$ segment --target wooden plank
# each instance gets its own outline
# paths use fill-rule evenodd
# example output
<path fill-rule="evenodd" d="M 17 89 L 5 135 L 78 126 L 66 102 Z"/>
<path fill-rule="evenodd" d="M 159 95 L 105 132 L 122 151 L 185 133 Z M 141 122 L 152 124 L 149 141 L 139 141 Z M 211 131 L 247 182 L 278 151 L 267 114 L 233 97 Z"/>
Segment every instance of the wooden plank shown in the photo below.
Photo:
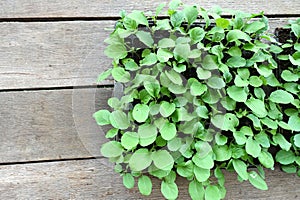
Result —
<path fill-rule="evenodd" d="M 161 2 L 170 2 L 166 0 L 155 1 L 153 0 L 141 3 L 137 0 L 90 0 L 87 2 L 80 0 L 65 1 L 53 0 L 49 1 L 37 0 L 34 1 L 30 0 L 5 0 L 0 2 L 0 18 L 32 18 L 55 17 L 112 17 L 119 16 L 118 14 L 120 10 L 128 10 L 126 11 L 136 10 L 153 11 Z M 224 8 L 235 9 L 251 12 L 256 12 L 265 11 L 266 14 L 299 14 L 300 1 L 296 0 L 287 0 L 283 1 L 277 0 L 266 1 L 256 0 L 243 1 L 233 0 L 229 1 L 209 0 L 198 1 L 184 0 L 183 2 L 193 5 L 197 4 L 204 8 L 208 9 L 218 5 Z"/>
<path fill-rule="evenodd" d="M 0 134 L 1 138 L 0 143 L 0 163 L 17 162 L 24 162 L 31 161 L 91 157 L 96 156 L 100 156 L 99 148 L 104 141 L 104 134 L 102 129 L 97 125 L 91 115 L 99 108 L 106 108 L 106 102 L 112 91 L 110 88 L 96 89 L 89 89 L 60 90 L 42 91 L 18 92 L 2 92 L 0 100 L 0 123 Z"/>
<path fill-rule="evenodd" d="M 83 21 L 77 21 L 75 22 L 64 22 L 42 23 L 37 22 L 31 23 L 0 23 L 0 58 L 0 89 L 40 88 L 49 87 L 77 86 L 86 85 L 96 85 L 96 79 L 99 73 L 110 67 L 111 60 L 106 57 L 103 52 L 105 45 L 102 41 L 108 37 L 110 31 L 104 28 L 113 28 L 115 21 L 95 21 L 91 22 Z M 288 18 L 275 18 L 270 20 L 271 30 L 288 22 Z M 112 84 L 112 81 L 106 81 L 101 84 Z"/>
<path fill-rule="evenodd" d="M 1 199 L 90 199 L 150 199 L 154 200 L 163 198 L 160 192 L 160 186 L 158 179 L 153 179 L 153 192 L 149 197 L 141 196 L 138 192 L 137 186 L 130 190 L 124 188 L 121 177 L 112 171 L 112 165 L 108 164 L 106 159 L 98 159 L 94 160 L 89 160 L 58 162 L 42 163 L 15 165 L 0 166 L 0 195 Z M 274 171 L 266 171 L 267 182 L 269 187 L 269 191 L 261 191 L 256 189 L 247 182 L 240 183 L 236 179 L 236 174 L 227 172 L 225 173 L 227 193 L 226 200 L 239 199 L 278 200 L 286 199 L 290 200 L 299 198 L 300 188 L 299 190 L 300 179 L 295 175 L 283 173 L 277 169 Z M 188 182 L 182 178 L 178 178 L 177 183 L 179 187 L 179 199 L 189 199 L 187 187 Z"/>

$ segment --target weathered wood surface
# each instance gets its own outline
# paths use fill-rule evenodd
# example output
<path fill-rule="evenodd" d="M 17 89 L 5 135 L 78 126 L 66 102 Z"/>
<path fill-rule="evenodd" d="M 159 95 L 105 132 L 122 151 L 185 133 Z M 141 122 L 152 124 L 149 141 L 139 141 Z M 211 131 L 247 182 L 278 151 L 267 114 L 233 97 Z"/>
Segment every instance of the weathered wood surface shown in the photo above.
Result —
<path fill-rule="evenodd" d="M 0 90 L 18 89 L 18 91 L 0 92 L 0 199 L 92 199 L 163 199 L 159 190 L 158 180 L 153 181 L 154 191 L 150 197 L 141 196 L 136 188 L 128 190 L 123 187 L 121 177 L 114 173 L 112 167 L 105 158 L 93 159 L 86 159 L 95 156 L 100 156 L 99 147 L 105 140 L 103 130 L 97 125 L 91 116 L 95 110 L 106 107 L 107 98 L 111 96 L 112 88 L 90 89 L 80 89 L 75 86 L 91 86 L 96 85 L 96 78 L 98 74 L 110 66 L 111 61 L 104 56 L 103 51 L 105 46 L 103 40 L 108 36 L 110 31 L 104 28 L 113 28 L 115 21 L 109 19 L 117 17 L 120 10 L 125 9 L 126 11 L 137 10 L 153 11 L 155 7 L 163 1 L 113 0 L 66 1 L 52 0 L 45 1 L 39 0 L 2 0 L 0 4 L 0 20 L 5 22 L 0 22 Z M 280 199 L 299 199 L 300 191 L 299 187 L 300 179 L 293 175 L 283 173 L 278 170 L 266 172 L 269 191 L 259 191 L 252 187 L 248 182 L 240 183 L 236 180 L 236 175 L 226 172 L 227 199 L 262 199 L 267 200 Z M 263 1 L 259 0 L 241 1 L 233 0 L 229 1 L 209 0 L 200 1 L 184 0 L 188 4 L 199 4 L 205 8 L 210 8 L 216 5 L 226 8 L 237 9 L 252 13 L 264 10 L 266 14 L 273 17 L 294 16 L 299 16 L 300 0 L 283 0 Z M 182 179 L 177 179 L 180 190 L 180 199 L 189 199 L 187 192 L 187 182 Z M 271 30 L 286 23 L 290 18 L 270 18 Z M 74 85 L 75 89 L 55 89 L 56 86 L 61 88 Z M 25 88 L 35 88 L 35 91 L 20 91 Z M 101 85 L 112 84 L 112 80 L 101 83 Z M 74 159 L 74 161 L 62 161 L 62 159 Z M 29 163 L 35 160 L 42 163 Z"/>
<path fill-rule="evenodd" d="M 4 0 L 0 2 L 0 18 L 31 18 L 54 17 L 113 17 L 118 16 L 119 11 L 124 9 L 128 11 L 136 9 L 136 10 L 153 11 L 161 3 L 170 1 L 164 0 L 157 1 L 153 0 L 147 1 L 131 0 L 91 0 L 87 1 L 79 0 L 66 1 L 54 0 L 47 1 L 39 0 L 31 1 L 33 0 Z M 256 12 L 265 11 L 266 14 L 299 14 L 300 0 L 272 0 L 268 1 L 254 0 L 245 1 L 233 0 L 229 1 L 211 0 L 198 1 L 184 0 L 183 2 L 187 4 L 197 4 L 204 8 L 208 9 L 214 6 L 218 5 L 224 8 L 236 9 L 251 12 Z"/>
<path fill-rule="evenodd" d="M 112 165 L 108 163 L 106 159 L 93 159 L 91 160 L 70 161 L 13 165 L 0 166 L 0 193 L 1 199 L 79 199 L 85 199 L 89 200 L 98 199 L 153 199 L 153 200 L 162 199 L 159 182 L 157 179 L 153 179 L 153 192 L 149 197 L 141 196 L 138 191 L 137 187 L 130 190 L 125 189 L 122 184 L 122 178 L 112 170 Z M 256 189 L 247 182 L 240 183 L 236 179 L 236 174 L 227 172 L 225 173 L 227 192 L 226 200 L 240 199 L 255 200 L 253 199 L 264 200 L 281 200 L 285 199 L 290 200 L 295 199 L 299 199 L 300 189 L 299 190 L 300 179 L 290 174 L 285 174 L 277 169 L 274 171 L 266 171 L 267 182 L 269 187 L 269 191 L 261 191 Z M 182 178 L 178 178 L 177 183 L 179 187 L 179 199 L 190 199 L 188 195 L 187 188 L 188 182 Z"/>
<path fill-rule="evenodd" d="M 108 88 L 98 89 L 89 89 L 60 90 L 20 92 L 4 92 L 0 93 L 0 134 L 1 138 L 0 143 L 0 163 L 61 159 L 76 158 L 83 158 L 87 157 L 100 156 L 99 147 L 104 141 L 104 135 L 103 131 L 95 122 L 92 116 L 96 109 L 106 108 L 107 97 L 111 96 L 112 90 Z"/>
<path fill-rule="evenodd" d="M 24 23 L 0 23 L 0 89 L 38 88 L 73 86 L 92 85 L 97 85 L 96 80 L 99 73 L 110 67 L 111 60 L 106 57 L 103 52 L 105 45 L 102 41 L 109 36 L 110 31 L 104 28 L 113 28 L 115 21 L 95 21 L 91 22 L 83 21 L 76 21 L 74 22 L 58 22 L 46 23 L 42 22 Z M 270 19 L 271 31 L 275 28 L 287 23 L 288 19 L 284 18 L 275 18 Z M 112 84 L 112 81 L 105 81 L 100 84 Z"/>

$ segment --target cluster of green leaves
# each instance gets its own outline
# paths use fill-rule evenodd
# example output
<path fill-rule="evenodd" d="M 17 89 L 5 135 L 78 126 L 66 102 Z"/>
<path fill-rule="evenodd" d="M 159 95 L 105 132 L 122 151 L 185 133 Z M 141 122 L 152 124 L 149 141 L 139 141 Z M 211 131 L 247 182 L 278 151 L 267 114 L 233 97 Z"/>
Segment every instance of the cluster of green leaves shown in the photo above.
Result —
<path fill-rule="evenodd" d="M 286 148 L 282 148 L 276 155 L 276 161 L 281 164 L 282 170 L 288 173 L 297 173 L 300 177 L 300 114 L 300 85 L 299 87 L 300 72 L 300 19 L 294 21 L 290 21 L 290 23 L 284 27 L 283 31 L 285 40 L 280 44 L 279 51 L 277 56 L 279 61 L 285 68 L 281 70 L 280 74 L 281 82 L 280 88 L 288 92 L 289 92 L 289 96 L 284 96 L 285 99 L 291 98 L 291 102 L 287 102 L 287 104 L 282 107 L 283 118 L 287 126 L 281 128 L 284 129 L 280 132 L 288 139 Z"/>
<path fill-rule="evenodd" d="M 223 18 L 221 9 L 206 10 L 195 6 L 183 5 L 179 0 L 170 2 L 167 12 L 168 18 L 161 19 L 157 17 L 162 11 L 165 5 L 160 5 L 152 17 L 147 17 L 142 11 L 134 11 L 128 14 L 121 12 L 121 17 L 109 38 L 105 41 L 108 45 L 104 54 L 113 59 L 112 67 L 98 76 L 100 82 L 111 75 L 115 81 L 124 84 L 124 89 L 122 98 L 112 97 L 107 101 L 112 110 L 99 110 L 93 115 L 99 125 L 111 125 L 112 127 L 105 135 L 111 140 L 101 146 L 101 154 L 116 163 L 115 171 L 122 175 L 125 187 L 133 188 L 136 183 L 142 195 L 150 195 L 152 190 L 151 176 L 161 179 L 161 192 L 166 199 L 176 199 L 179 194 L 175 176 L 181 176 L 190 181 L 189 192 L 192 199 L 221 200 L 226 196 L 225 179 L 221 170 L 236 171 L 239 181 L 248 180 L 254 187 L 264 190 L 268 188 L 264 180 L 264 168 L 273 169 L 275 161 L 288 166 L 297 162 L 296 150 L 300 144 L 300 135 L 295 134 L 290 142 L 280 130 L 288 130 L 294 133 L 299 131 L 299 62 L 299 52 L 291 55 L 280 55 L 281 59 L 288 58 L 294 65 L 280 76 L 288 82 L 283 84 L 276 75 L 277 63 L 273 56 L 282 53 L 282 47 L 268 33 L 268 20 L 262 13 L 252 14 L 235 11 L 225 11 L 233 14 L 231 19 Z M 282 149 L 274 158 L 269 151 L 271 146 L 277 146 Z M 291 24 L 293 33 L 299 33 L 297 26 Z M 298 39 L 292 45 L 299 51 Z M 292 106 L 283 110 L 281 105 Z M 268 40 L 274 43 L 264 43 L 263 40 Z M 285 115 L 289 116 L 287 122 Z M 297 78 L 291 77 L 296 74 Z M 294 155 L 293 160 L 290 154 Z"/>

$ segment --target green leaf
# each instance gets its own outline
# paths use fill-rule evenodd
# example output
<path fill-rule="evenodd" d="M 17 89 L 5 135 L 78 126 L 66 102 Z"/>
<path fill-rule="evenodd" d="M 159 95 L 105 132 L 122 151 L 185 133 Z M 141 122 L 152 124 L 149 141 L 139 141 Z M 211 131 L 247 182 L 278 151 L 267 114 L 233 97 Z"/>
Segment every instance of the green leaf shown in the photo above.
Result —
<path fill-rule="evenodd" d="M 238 68 L 237 71 L 238 75 L 243 79 L 247 80 L 250 76 L 250 72 L 249 69 L 245 68 Z"/>
<path fill-rule="evenodd" d="M 235 131 L 234 130 L 233 135 L 237 144 L 240 145 L 244 145 L 246 143 L 247 139 L 244 133 L 240 131 Z"/>
<path fill-rule="evenodd" d="M 157 136 L 157 130 L 155 126 L 156 125 L 150 124 L 145 123 L 145 124 L 139 126 L 138 129 L 138 133 L 140 140 L 140 145 L 143 146 L 147 146 L 153 143 L 155 140 Z"/>
<path fill-rule="evenodd" d="M 140 64 L 143 66 L 149 66 L 153 65 L 157 62 L 157 58 L 156 54 L 152 53 L 151 53 L 147 55 L 146 55 L 144 59 L 140 61 Z"/>
<path fill-rule="evenodd" d="M 251 41 L 251 39 L 249 35 L 240 30 L 230 30 L 227 35 L 226 38 L 228 42 L 231 42 L 239 40 Z"/>
<path fill-rule="evenodd" d="M 108 132 L 107 132 L 105 137 L 108 138 L 113 138 L 117 135 L 119 130 L 115 128 L 110 129 Z"/>
<path fill-rule="evenodd" d="M 300 117 L 297 115 L 295 114 L 291 116 L 288 121 L 288 124 L 292 130 L 297 131 L 299 132 L 300 130 Z"/>
<path fill-rule="evenodd" d="M 295 165 L 291 164 L 292 165 L 282 165 L 281 167 L 282 171 L 286 172 L 287 173 L 295 174 L 297 171 L 297 167 Z"/>
<path fill-rule="evenodd" d="M 132 31 L 136 30 L 138 25 L 137 25 L 136 21 L 128 17 L 125 17 L 123 21 L 124 26 L 127 30 L 131 30 Z"/>
<path fill-rule="evenodd" d="M 135 132 L 126 132 L 122 135 L 121 139 L 121 143 L 124 148 L 129 150 L 134 148 L 138 145 L 139 141 L 139 137 L 137 133 Z"/>
<path fill-rule="evenodd" d="M 175 124 L 168 122 L 166 122 L 162 127 L 160 130 L 161 135 L 163 139 L 168 140 L 169 140 L 173 139 L 176 135 L 177 132 Z"/>
<path fill-rule="evenodd" d="M 230 97 L 234 100 L 238 102 L 245 102 L 247 99 L 248 94 L 245 89 L 246 88 L 243 88 L 235 86 L 231 86 L 227 88 L 227 92 Z"/>
<path fill-rule="evenodd" d="M 175 41 L 173 39 L 169 38 L 165 38 L 161 39 L 158 43 L 158 47 L 161 48 L 170 48 L 175 47 Z"/>
<path fill-rule="evenodd" d="M 193 82 L 190 87 L 191 93 L 191 95 L 195 96 L 199 96 L 203 94 L 207 91 L 207 86 L 203 84 L 196 80 L 194 81 Z"/>
<path fill-rule="evenodd" d="M 229 58 L 226 63 L 229 67 L 237 68 L 242 67 L 246 65 L 246 59 L 242 57 L 238 56 L 234 56 L 230 58 Z"/>
<path fill-rule="evenodd" d="M 100 82 L 106 79 L 106 77 L 107 79 L 109 75 L 110 77 L 112 69 L 109 69 L 101 73 L 98 77 L 97 81 Z"/>
<path fill-rule="evenodd" d="M 130 74 L 127 70 L 126 72 L 125 69 L 120 67 L 115 67 L 117 68 L 113 68 L 112 71 L 112 75 L 115 80 L 119 82 L 125 83 L 129 81 L 130 81 Z"/>
<path fill-rule="evenodd" d="M 292 103 L 294 99 L 293 95 L 283 90 L 279 89 L 280 90 L 277 90 L 271 93 L 269 97 L 269 100 L 275 103 L 287 104 Z"/>
<path fill-rule="evenodd" d="M 273 167 L 274 169 L 274 160 L 272 154 L 268 153 L 270 152 L 263 151 L 259 154 L 258 159 L 259 161 L 264 167 L 272 169 Z"/>
<path fill-rule="evenodd" d="M 139 67 L 136 62 L 132 59 L 130 58 L 125 58 L 127 59 L 123 59 L 122 62 L 125 67 L 125 69 L 131 71 L 135 71 L 139 69 Z"/>
<path fill-rule="evenodd" d="M 108 142 L 103 144 L 100 151 L 101 151 L 101 153 L 104 157 L 108 157 L 108 158 L 112 157 L 116 157 L 120 156 L 123 152 L 123 149 L 120 143 L 116 141 L 110 141 Z"/>
<path fill-rule="evenodd" d="M 232 155 L 232 152 L 230 148 L 229 149 L 227 145 L 218 146 L 220 145 L 216 145 L 213 147 L 213 151 L 215 155 L 215 160 L 218 161 L 225 161 L 230 159 Z"/>
<path fill-rule="evenodd" d="M 192 200 L 196 200 L 203 199 L 204 197 L 205 191 L 203 185 L 196 180 L 194 180 L 189 183 L 189 189 L 188 187 L 189 194 L 192 199 Z"/>
<path fill-rule="evenodd" d="M 237 173 L 242 179 L 243 180 L 248 180 L 248 178 L 247 165 L 241 160 L 233 159 L 232 162 L 234 168 Z"/>
<path fill-rule="evenodd" d="M 180 85 L 182 85 L 182 79 L 179 73 L 178 73 L 174 70 L 173 69 L 169 71 L 165 71 L 166 76 L 170 79 L 169 80 L 175 84 Z"/>
<path fill-rule="evenodd" d="M 263 22 L 259 21 L 255 21 L 251 23 L 245 25 L 244 31 L 247 33 L 254 33 L 263 28 L 265 28 L 266 24 Z"/>
<path fill-rule="evenodd" d="M 212 155 L 213 154 L 209 154 L 204 157 L 202 157 L 198 154 L 195 154 L 192 159 L 195 164 L 199 167 L 205 169 L 209 169 L 213 168 L 214 165 L 214 161 Z"/>
<path fill-rule="evenodd" d="M 270 142 L 268 136 L 265 132 L 261 131 L 263 132 L 259 132 L 261 133 L 255 135 L 254 137 L 257 142 L 263 147 L 265 148 L 269 148 L 270 146 Z"/>
<path fill-rule="evenodd" d="M 183 163 L 179 165 L 177 165 L 177 174 L 183 177 L 189 177 L 193 176 L 193 172 L 194 166 L 193 162 L 190 160 L 188 161 L 183 164 Z"/>
<path fill-rule="evenodd" d="M 277 145 L 278 143 L 281 148 L 282 149 L 286 151 L 289 151 L 291 147 L 291 145 L 285 138 L 282 134 L 278 133 L 277 134 L 273 136 L 273 140 Z"/>
<path fill-rule="evenodd" d="M 155 166 L 159 169 L 166 170 L 170 170 L 172 169 L 174 164 L 174 160 L 173 158 L 168 151 L 164 150 L 153 151 L 151 157 Z"/>
<path fill-rule="evenodd" d="M 272 74 L 266 78 L 266 80 L 267 84 L 273 87 L 277 87 L 281 85 L 277 79 L 274 74 Z"/>
<path fill-rule="evenodd" d="M 217 27 L 221 27 L 221 28 L 225 29 L 230 25 L 230 21 L 226 19 L 222 18 L 219 18 L 215 20 L 216 24 Z"/>
<path fill-rule="evenodd" d="M 199 67 L 198 67 L 196 71 L 197 75 L 197 77 L 201 80 L 205 80 L 211 77 L 212 74 L 211 73 L 209 70 L 205 70 Z"/>
<path fill-rule="evenodd" d="M 135 182 L 133 176 L 129 173 L 125 173 L 123 176 L 123 185 L 128 189 L 130 189 L 134 187 Z"/>
<path fill-rule="evenodd" d="M 296 134 L 293 138 L 294 143 L 296 147 L 300 147 L 300 134 Z"/>
<path fill-rule="evenodd" d="M 169 117 L 175 110 L 175 104 L 173 103 L 171 103 L 164 101 L 162 103 L 161 101 L 160 112 L 163 117 Z"/>
<path fill-rule="evenodd" d="M 249 180 L 252 185 L 257 188 L 261 190 L 268 190 L 268 187 L 266 183 L 262 177 L 254 171 L 250 171 L 249 174 Z"/>
<path fill-rule="evenodd" d="M 149 111 L 150 110 L 148 106 L 144 104 L 136 104 L 133 110 L 132 115 L 135 120 L 140 123 L 143 122 L 145 122 L 148 117 Z"/>
<path fill-rule="evenodd" d="M 246 152 L 255 158 L 257 158 L 261 152 L 261 148 L 258 142 L 251 137 L 249 137 L 246 142 L 246 147 L 245 145 L 246 151 Z"/>
<path fill-rule="evenodd" d="M 176 27 L 180 27 L 182 23 L 184 20 L 184 16 L 183 12 L 179 11 L 176 11 L 175 13 L 171 15 L 170 19 L 172 26 L 176 28 Z"/>
<path fill-rule="evenodd" d="M 166 199 L 177 199 L 178 195 L 178 188 L 175 182 L 170 182 L 162 181 L 161 186 L 161 192 Z"/>
<path fill-rule="evenodd" d="M 213 76 L 209 78 L 207 82 L 207 85 L 211 88 L 216 89 L 220 89 L 224 87 L 225 87 L 225 83 L 223 79 L 219 77 Z"/>
<path fill-rule="evenodd" d="M 182 144 L 181 138 L 175 137 L 174 138 L 168 141 L 167 146 L 170 151 L 175 151 L 179 150 Z"/>
<path fill-rule="evenodd" d="M 139 11 L 133 11 L 133 12 L 127 15 L 127 17 L 128 17 L 136 21 L 138 23 L 136 24 L 141 24 L 147 26 L 149 26 L 148 21 L 146 17 L 143 12 Z"/>
<path fill-rule="evenodd" d="M 295 159 L 296 159 L 295 154 L 291 151 L 280 150 L 279 153 L 278 151 L 275 157 L 276 161 L 284 165 L 286 165 L 294 163 Z"/>
<path fill-rule="evenodd" d="M 110 112 L 107 110 L 100 110 L 96 112 L 93 115 L 93 116 L 95 119 L 98 125 L 106 125 L 110 124 L 109 116 L 110 118 Z"/>
<path fill-rule="evenodd" d="M 124 130 L 125 129 L 127 129 L 130 125 L 129 119 L 128 119 L 127 115 L 123 112 L 119 110 L 118 110 L 111 112 L 110 119 L 109 117 L 112 126 L 116 128 Z"/>
<path fill-rule="evenodd" d="M 160 92 L 160 83 L 157 81 L 154 82 L 150 81 L 152 82 L 148 81 L 144 81 L 144 86 L 147 92 L 153 97 L 158 97 Z"/>
<path fill-rule="evenodd" d="M 247 107 L 251 109 L 251 110 L 257 117 L 262 118 L 266 117 L 268 113 L 265 107 L 265 105 L 263 101 L 259 99 L 256 99 L 252 97 L 245 102 L 245 103 Z"/>
<path fill-rule="evenodd" d="M 282 52 L 284 50 L 282 48 L 276 45 L 272 45 L 274 44 L 270 45 L 270 47 L 269 51 L 272 53 L 278 54 Z"/>
<path fill-rule="evenodd" d="M 188 25 L 190 25 L 195 22 L 198 16 L 198 10 L 196 6 L 186 6 L 183 10 L 183 12 L 188 23 Z"/>
<path fill-rule="evenodd" d="M 168 50 L 159 48 L 157 52 L 157 57 L 158 61 L 162 62 L 166 62 L 170 60 L 169 59 L 173 57 L 173 54 L 169 51 Z"/>
<path fill-rule="evenodd" d="M 205 32 L 203 28 L 197 27 L 190 29 L 189 32 L 191 40 L 195 43 L 202 41 L 205 36 Z"/>
<path fill-rule="evenodd" d="M 298 75 L 293 73 L 289 70 L 283 70 L 282 74 L 281 72 L 281 77 L 286 81 L 290 82 L 294 82 L 298 81 Z"/>
<path fill-rule="evenodd" d="M 190 45 L 186 43 L 179 43 L 181 44 L 176 44 L 176 45 L 173 52 L 175 56 L 179 57 L 183 59 L 187 60 L 189 56 L 191 51 L 190 49 Z"/>
<path fill-rule="evenodd" d="M 231 56 L 237 56 L 241 57 L 242 56 L 242 52 L 240 48 L 236 46 L 234 46 L 230 48 L 227 53 Z"/>
<path fill-rule="evenodd" d="M 260 87 L 263 83 L 263 81 L 257 76 L 251 76 L 249 80 L 250 85 L 254 87 Z"/>
<path fill-rule="evenodd" d="M 206 119 L 208 119 L 209 115 L 208 117 L 209 112 L 206 106 L 199 106 L 196 108 L 196 112 L 199 117 Z"/>
<path fill-rule="evenodd" d="M 233 114 L 231 113 L 227 113 L 224 115 L 219 114 L 212 117 L 211 120 L 212 124 L 216 127 L 222 130 L 226 131 L 230 130 L 234 130 L 237 125 L 238 127 L 239 122 L 238 118 Z"/>
<path fill-rule="evenodd" d="M 127 55 L 128 54 L 127 51 L 126 47 L 122 44 L 112 44 L 108 46 L 104 51 L 105 55 L 108 57 L 116 60 L 125 58 Z"/>
<path fill-rule="evenodd" d="M 210 56 L 209 54 L 205 56 L 201 64 L 203 69 L 210 70 L 218 69 L 217 58 L 217 56 L 211 55 Z"/>
<path fill-rule="evenodd" d="M 236 106 L 236 102 L 228 96 L 224 97 L 221 101 L 222 106 L 226 109 L 226 110 L 231 111 L 235 110 Z"/>
<path fill-rule="evenodd" d="M 204 182 L 208 180 L 210 176 L 210 169 L 204 169 L 197 166 L 194 166 L 194 174 L 197 180 L 197 181 L 202 182 Z"/>
<path fill-rule="evenodd" d="M 225 145 L 227 142 L 228 138 L 225 136 L 219 133 L 216 133 L 215 138 L 216 143 L 219 145 Z"/>
<path fill-rule="evenodd" d="M 300 38 L 300 25 L 298 24 L 292 24 L 291 27 L 292 32 L 294 33 L 297 38 Z"/>
<path fill-rule="evenodd" d="M 259 88 L 255 88 L 254 91 L 255 96 L 259 99 L 262 100 L 264 100 L 266 95 L 263 89 Z"/>
<path fill-rule="evenodd" d="M 221 196 L 220 191 L 218 187 L 214 185 L 209 185 L 206 187 L 205 194 L 205 200 L 220 200 L 221 198 Z"/>
<path fill-rule="evenodd" d="M 152 162 L 151 155 L 148 149 L 142 148 L 137 150 L 136 150 L 132 155 L 129 160 L 129 165 L 131 170 L 134 171 L 138 172 L 143 170 L 150 166 L 150 165 Z"/>
<path fill-rule="evenodd" d="M 150 33 L 150 32 L 141 31 L 138 31 L 137 30 L 136 35 L 141 42 L 143 42 L 146 46 L 151 47 L 153 46 L 154 42 L 154 41 Z"/>
<path fill-rule="evenodd" d="M 142 175 L 138 180 L 138 187 L 141 194 L 147 196 L 151 194 L 152 190 L 152 183 L 151 179 L 147 176 L 146 175 Z"/>

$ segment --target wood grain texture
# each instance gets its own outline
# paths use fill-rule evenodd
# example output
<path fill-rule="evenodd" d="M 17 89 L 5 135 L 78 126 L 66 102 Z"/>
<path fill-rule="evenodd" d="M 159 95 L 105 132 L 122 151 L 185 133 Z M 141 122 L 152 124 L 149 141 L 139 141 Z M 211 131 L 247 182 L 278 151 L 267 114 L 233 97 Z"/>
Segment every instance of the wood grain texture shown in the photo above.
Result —
<path fill-rule="evenodd" d="M 38 88 L 73 86 L 92 85 L 97 85 L 96 80 L 99 73 L 110 67 L 111 60 L 106 57 L 103 52 L 105 47 L 104 39 L 108 37 L 110 31 L 104 28 L 113 28 L 115 21 L 95 21 L 91 22 L 83 21 L 76 21 L 74 22 L 63 22 L 41 23 L 37 22 L 31 23 L 0 23 L 0 58 L 0 89 Z M 287 23 L 288 19 L 278 18 L 270 19 L 271 30 L 284 24 Z M 112 84 L 112 81 L 105 81 L 100 84 Z"/>
<path fill-rule="evenodd" d="M 138 191 L 137 187 L 130 190 L 124 188 L 122 184 L 122 178 L 112 170 L 112 165 L 108 163 L 106 159 L 96 159 L 92 160 L 70 161 L 59 162 L 14 165 L 0 166 L 0 199 L 60 199 L 64 200 L 71 199 L 81 200 L 82 199 L 86 200 L 103 199 L 107 200 L 118 199 L 151 199 L 153 200 L 164 199 L 160 192 L 160 182 L 156 179 L 152 179 L 153 183 L 153 192 L 149 197 L 141 196 Z M 269 187 L 269 191 L 261 191 L 256 189 L 247 182 L 240 183 L 236 179 L 236 174 L 225 172 L 227 193 L 226 200 L 233 200 L 245 199 L 250 200 L 288 200 L 299 199 L 300 188 L 299 190 L 300 179 L 291 174 L 285 174 L 277 169 L 274 171 L 267 170 L 266 175 L 266 180 Z M 179 199 L 189 199 L 187 186 L 188 182 L 182 178 L 176 179 L 179 189 Z"/>
<path fill-rule="evenodd" d="M 124 10 L 128 11 L 135 10 L 153 11 L 160 3 L 169 2 L 168 0 L 154 1 L 156 0 L 144 1 L 142 3 L 138 0 L 91 0 L 87 1 L 79 0 L 67 0 L 69 1 L 51 0 L 46 1 L 40 0 L 4 0 L 0 2 L 0 18 L 28 18 L 59 17 L 112 17 L 119 16 L 118 14 L 120 10 Z M 184 3 L 193 5 L 196 4 L 204 8 L 208 9 L 216 5 L 218 5 L 224 8 L 236 9 L 251 12 L 256 12 L 265 11 L 266 14 L 299 14 L 300 1 L 296 0 L 272 0 L 268 1 L 254 0 L 249 0 L 245 5 L 245 1 L 232 0 L 228 1 L 212 0 L 193 1 L 191 0 L 183 0 Z"/>
<path fill-rule="evenodd" d="M 103 130 L 97 125 L 91 115 L 98 109 L 107 107 L 107 98 L 111 96 L 111 88 L 95 89 L 90 89 L 59 90 L 43 91 L 17 92 L 4 92 L 0 93 L 0 138 L 0 163 L 61 159 L 91 157 L 100 155 L 99 149 L 101 144 L 105 141 Z"/>

